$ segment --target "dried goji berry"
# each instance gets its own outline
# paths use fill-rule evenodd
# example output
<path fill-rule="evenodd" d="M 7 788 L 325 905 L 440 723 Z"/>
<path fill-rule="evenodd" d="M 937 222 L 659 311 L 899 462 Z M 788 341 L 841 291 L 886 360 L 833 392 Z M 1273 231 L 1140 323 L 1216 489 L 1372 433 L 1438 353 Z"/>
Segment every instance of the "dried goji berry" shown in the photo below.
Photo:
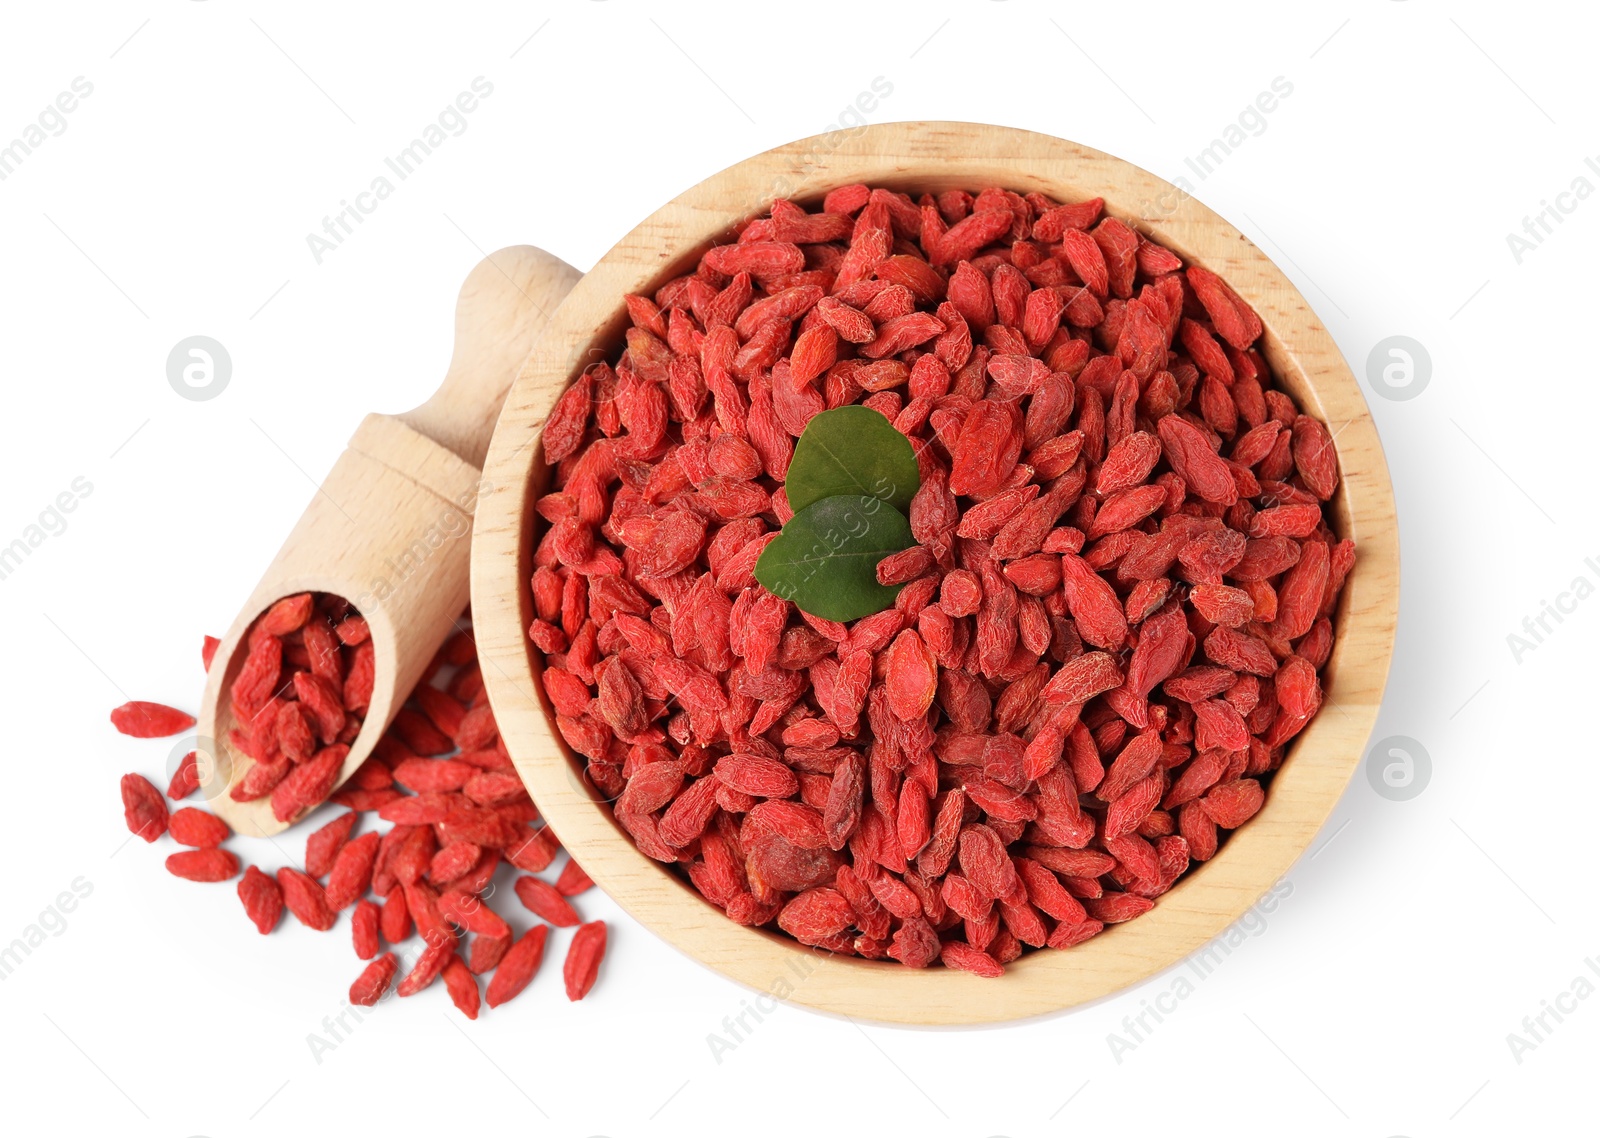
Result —
<path fill-rule="evenodd" d="M 198 752 L 190 751 L 184 756 L 169 783 L 167 790 L 167 797 L 176 801 L 186 798 L 198 788 L 199 782 Z"/>
<path fill-rule="evenodd" d="M 497 965 L 485 993 L 485 1002 L 492 1008 L 500 1006 L 521 993 L 532 980 L 542 962 L 549 926 L 540 924 L 532 927 L 510 947 Z"/>
<path fill-rule="evenodd" d="M 321 885 L 303 873 L 290 867 L 281 867 L 276 874 L 277 883 L 282 893 L 284 904 L 302 924 L 317 931 L 326 931 L 332 928 L 336 921 L 336 913 L 328 904 L 325 893 Z"/>
<path fill-rule="evenodd" d="M 229 880 L 239 872 L 239 862 L 236 856 L 225 850 L 213 847 L 187 850 L 172 854 L 166 860 L 166 869 L 175 876 L 198 882 L 217 882 Z"/>
<path fill-rule="evenodd" d="M 142 776 L 132 773 L 123 775 L 120 786 L 126 825 L 130 832 L 148 842 L 153 842 L 168 830 L 169 813 L 161 794 Z"/>
<path fill-rule="evenodd" d="M 528 910 L 557 927 L 568 927 L 580 924 L 580 918 L 568 900 L 554 887 L 536 876 L 519 877 L 515 885 L 515 891 L 519 899 Z"/>
<path fill-rule="evenodd" d="M 156 738 L 178 734 L 195 725 L 196 721 L 193 716 L 162 704 L 140 701 L 132 701 L 115 708 L 111 713 L 112 724 L 122 734 L 138 738 Z"/>
<path fill-rule="evenodd" d="M 378 906 L 370 900 L 362 899 L 357 905 L 352 915 L 352 942 L 356 954 L 360 959 L 369 960 L 376 956 L 380 943 L 381 912 Z"/>
<path fill-rule="evenodd" d="M 426 989 L 441 973 L 447 961 L 454 958 L 454 942 L 445 938 L 429 942 L 416 959 L 408 973 L 396 987 L 396 994 L 402 998 L 412 996 Z"/>
<path fill-rule="evenodd" d="M 232 832 L 226 822 L 210 813 L 193 807 L 185 807 L 172 813 L 168 820 L 168 831 L 179 844 L 201 848 L 219 846 Z"/>
<path fill-rule="evenodd" d="M 353 829 L 358 815 L 354 812 L 346 812 L 334 818 L 307 837 L 305 857 L 305 872 L 312 877 L 322 878 L 332 869 L 335 857 Z"/>
<path fill-rule="evenodd" d="M 367 833 L 345 843 L 338 852 L 331 868 L 325 893 L 327 905 L 335 911 L 348 907 L 366 891 L 371 879 L 373 865 L 378 851 L 380 836 L 376 833 Z"/>
<path fill-rule="evenodd" d="M 277 882 L 253 865 L 247 867 L 237 886 L 237 893 L 248 917 L 263 935 L 269 933 L 276 927 L 284 908 L 283 897 Z"/>
<path fill-rule="evenodd" d="M 563 969 L 566 992 L 570 1001 L 581 1000 L 593 988 L 607 944 L 607 927 L 604 921 L 594 921 L 581 925 L 577 930 L 569 946 Z"/>
<path fill-rule="evenodd" d="M 393 953 L 386 953 L 369 963 L 349 989 L 349 1003 L 365 1007 L 374 1006 L 383 998 L 398 968 L 398 962 Z"/>
<path fill-rule="evenodd" d="M 452 1002 L 469 1020 L 476 1020 L 480 1005 L 480 992 L 474 975 L 457 955 L 452 954 L 444 966 L 442 974 Z"/>

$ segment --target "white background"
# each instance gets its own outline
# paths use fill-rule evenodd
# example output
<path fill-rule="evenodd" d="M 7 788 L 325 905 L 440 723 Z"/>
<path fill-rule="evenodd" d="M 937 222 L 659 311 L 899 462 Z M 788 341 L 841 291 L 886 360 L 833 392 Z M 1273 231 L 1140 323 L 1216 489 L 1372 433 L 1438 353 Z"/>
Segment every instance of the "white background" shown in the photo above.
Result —
<path fill-rule="evenodd" d="M 1572 6 L 1382 2 L 1281 5 L 955 3 L 730 5 L 611 2 L 476 6 L 148 3 L 9 6 L 0 33 L 0 144 L 19 133 L 79 75 L 94 91 L 0 186 L 4 478 L 0 480 L 0 546 L 19 536 L 79 476 L 93 491 L 0 587 L 6 758 L 0 945 L 22 934 L 79 877 L 93 892 L 0 986 L 0 1117 L 5 1130 L 146 1135 L 484 1131 L 586 1134 L 788 1133 L 1449 1135 L 1544 1131 L 1590 1114 L 1600 999 L 1589 999 L 1518 1063 L 1506 1040 L 1600 956 L 1593 830 L 1596 601 L 1586 600 L 1519 662 L 1506 637 L 1580 575 L 1600 583 L 1595 494 L 1594 268 L 1600 202 L 1585 200 L 1519 265 L 1505 237 L 1600 159 L 1590 23 Z M 1280 75 L 1294 91 L 1194 192 L 1272 255 L 1318 311 L 1366 388 L 1390 459 L 1405 545 L 1399 638 L 1378 736 L 1406 735 L 1432 756 L 1432 780 L 1410 801 L 1388 801 L 1359 773 L 1277 911 L 1134 1050 L 1114 1058 L 1107 1035 L 1176 982 L 1173 973 L 1074 1014 L 990 1030 L 916 1031 L 852 1024 L 785 1006 L 718 1063 L 706 1041 L 750 994 L 674 953 L 592 893 L 581 907 L 612 922 L 612 950 L 593 995 L 569 1005 L 552 962 L 516 1003 L 467 1025 L 436 988 L 386 1005 L 318 1064 L 306 1045 L 359 970 L 346 931 L 254 933 L 228 886 L 196 886 L 165 875 L 161 847 L 125 844 L 115 780 L 130 769 L 163 781 L 169 743 L 117 737 L 105 712 L 128 697 L 196 704 L 201 633 L 222 631 L 363 413 L 417 404 L 444 374 L 456 287 L 484 251 L 527 241 L 586 268 L 643 215 L 705 176 L 761 149 L 828 128 L 879 75 L 894 87 L 871 119 L 957 118 L 1036 129 L 1110 151 L 1170 179 Z M 304 240 L 479 75 L 495 87 L 468 122 L 319 266 Z M 164 375 L 168 350 L 194 333 L 222 341 L 235 368 L 229 389 L 207 403 L 180 399 Z M 1372 347 L 1394 333 L 1416 338 L 1432 359 L 1430 384 L 1409 401 L 1377 397 L 1365 377 Z M 235 843 L 270 870 L 286 859 L 269 847 Z"/>

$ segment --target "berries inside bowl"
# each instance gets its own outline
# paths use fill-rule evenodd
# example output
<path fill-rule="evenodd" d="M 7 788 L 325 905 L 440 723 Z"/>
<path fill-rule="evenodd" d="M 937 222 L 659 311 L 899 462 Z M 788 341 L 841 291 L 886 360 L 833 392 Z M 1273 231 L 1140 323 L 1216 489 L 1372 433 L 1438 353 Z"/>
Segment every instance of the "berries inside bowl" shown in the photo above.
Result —
<path fill-rule="evenodd" d="M 995 1022 L 1056 1011 L 1102 997 L 1179 962 L 1242 915 L 1305 852 L 1350 780 L 1376 716 L 1392 650 L 1399 572 L 1393 502 L 1377 431 L 1343 356 L 1289 280 L 1237 230 L 1188 195 L 1113 156 L 1025 130 L 949 122 L 885 124 L 803 140 L 742 161 L 680 194 L 625 234 L 567 296 L 513 387 L 497 427 L 474 533 L 473 603 L 486 682 L 510 756 L 554 828 L 600 886 L 653 933 L 724 975 L 784 1000 L 851 1017 L 933 1024 Z"/>
<path fill-rule="evenodd" d="M 676 870 L 734 922 L 778 929 L 809 946 L 921 968 L 940 963 L 991 977 L 1029 950 L 1069 948 L 1140 915 L 1258 811 L 1291 742 L 1319 709 L 1336 605 L 1356 552 L 1329 524 L 1340 472 L 1328 429 L 1279 388 L 1259 347 L 1263 323 L 1225 281 L 1104 213 L 1103 200 L 1065 201 L 985 187 L 923 194 L 848 184 L 808 208 L 781 199 L 650 294 L 628 295 L 624 350 L 583 370 L 561 396 L 543 433 L 543 460 L 554 467 L 533 559 L 531 631 L 558 729 L 641 852 Z"/>

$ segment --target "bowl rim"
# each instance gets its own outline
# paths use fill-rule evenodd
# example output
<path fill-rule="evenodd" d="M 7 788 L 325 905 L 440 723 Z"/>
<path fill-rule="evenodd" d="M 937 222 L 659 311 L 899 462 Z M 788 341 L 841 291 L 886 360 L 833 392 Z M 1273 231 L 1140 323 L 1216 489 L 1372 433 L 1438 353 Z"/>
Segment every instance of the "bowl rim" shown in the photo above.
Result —
<path fill-rule="evenodd" d="M 486 687 L 511 759 L 548 822 L 591 877 L 635 919 L 684 953 L 752 990 L 828 1013 L 885 1022 L 948 1025 L 1002 1022 L 1053 1013 L 1105 997 L 1178 965 L 1237 920 L 1278 882 L 1310 844 L 1350 782 L 1378 713 L 1391 659 L 1398 604 L 1398 533 L 1387 465 L 1365 398 L 1337 346 L 1301 294 L 1260 248 L 1188 193 L 1121 159 L 1051 136 L 1007 127 L 957 122 L 901 122 L 820 134 L 754 155 L 686 190 L 631 229 L 570 292 L 524 364 L 507 398 L 484 468 L 487 490 L 475 517 L 471 569 L 474 623 Z M 536 654 L 529 641 L 532 506 L 548 473 L 537 438 L 545 420 L 569 379 L 621 341 L 625 294 L 650 291 L 778 197 L 812 201 L 833 187 L 854 183 L 931 190 L 999 185 L 1067 202 L 1102 196 L 1106 212 L 1222 277 L 1258 312 L 1264 327 L 1262 348 L 1281 386 L 1331 430 L 1342 478 L 1332 506 L 1339 533 L 1355 539 L 1358 555 L 1336 616 L 1334 648 L 1323 674 L 1324 705 L 1273 778 L 1264 808 L 1137 920 L 1115 926 L 1073 949 L 1026 953 L 995 981 L 944 968 L 922 969 L 821 953 L 781 935 L 739 926 L 635 846 L 577 775 L 536 680 Z"/>

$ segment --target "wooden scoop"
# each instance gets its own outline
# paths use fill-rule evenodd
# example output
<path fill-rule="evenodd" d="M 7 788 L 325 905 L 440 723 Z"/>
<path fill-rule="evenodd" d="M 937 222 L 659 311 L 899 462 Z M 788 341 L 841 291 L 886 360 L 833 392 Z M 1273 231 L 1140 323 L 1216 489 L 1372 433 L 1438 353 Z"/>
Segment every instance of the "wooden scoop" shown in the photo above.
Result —
<path fill-rule="evenodd" d="M 291 824 L 275 819 L 269 797 L 238 803 L 227 793 L 253 761 L 228 742 L 230 731 L 245 726 L 236 722 L 228 692 L 247 654 L 240 646 L 251 623 L 277 599 L 305 592 L 328 592 L 349 600 L 369 623 L 377 676 L 363 725 L 337 777 L 340 784 L 362 764 L 467 606 L 472 525 L 477 500 L 486 490 L 480 470 L 506 393 L 548 318 L 581 275 L 559 259 L 527 245 L 503 249 L 477 264 L 462 286 L 456 308 L 454 353 L 444 383 L 428 401 L 404 415 L 367 415 L 221 642 L 210 669 L 199 715 L 199 769 L 209 806 L 241 835 L 268 837 Z"/>

